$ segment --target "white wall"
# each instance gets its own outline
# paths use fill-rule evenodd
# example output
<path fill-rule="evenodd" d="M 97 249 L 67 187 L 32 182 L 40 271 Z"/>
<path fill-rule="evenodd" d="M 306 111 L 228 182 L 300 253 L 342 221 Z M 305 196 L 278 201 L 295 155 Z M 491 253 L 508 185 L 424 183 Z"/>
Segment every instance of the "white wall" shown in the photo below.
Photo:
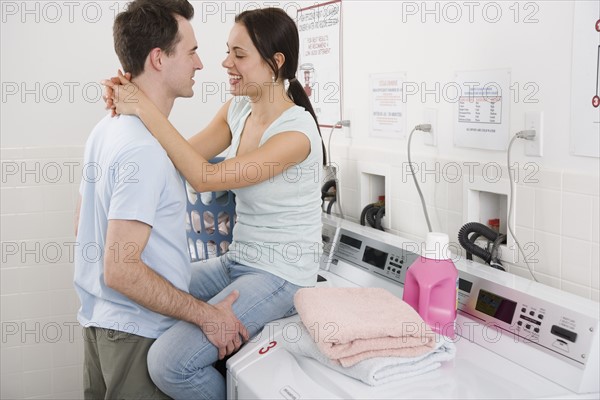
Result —
<path fill-rule="evenodd" d="M 112 21 L 125 2 L 101 1 L 92 2 L 2 1 L 0 60 L 2 77 L 1 142 L 2 177 L 1 200 L 2 265 L 0 269 L 2 337 L 1 398 L 81 398 L 81 334 L 75 326 L 78 302 L 72 287 L 72 264 L 68 252 L 73 241 L 72 216 L 82 164 L 82 147 L 91 128 L 104 115 L 98 81 L 115 73 L 118 63 L 112 49 Z M 521 142 L 513 147 L 514 162 L 536 162 L 538 183 L 519 182 L 517 189 L 517 232 L 522 242 L 533 243 L 539 247 L 535 276 L 547 283 L 598 301 L 599 277 L 599 202 L 599 160 L 569 155 L 571 62 L 573 1 L 536 1 L 538 24 L 514 23 L 513 2 L 495 2 L 502 7 L 503 17 L 493 25 L 480 14 L 487 1 L 482 1 L 469 22 L 464 2 L 456 2 L 466 15 L 457 23 L 449 23 L 442 13 L 437 23 L 434 14 L 405 15 L 400 1 L 347 1 L 343 3 L 344 110 L 352 122 L 352 139 L 333 137 L 333 158 L 340 168 L 346 214 L 356 219 L 360 212 L 359 164 L 380 164 L 390 169 L 391 200 L 386 203 L 394 215 L 389 230 L 419 240 L 427 231 L 413 184 L 403 172 L 406 161 L 406 139 L 372 139 L 369 134 L 368 76 L 372 73 L 403 71 L 410 82 L 425 83 L 427 88 L 452 81 L 454 71 L 509 67 L 522 92 L 521 101 L 511 103 L 511 131 L 519 131 L 526 111 L 544 111 L 545 145 L 543 158 L 524 157 Z M 186 137 L 206 124 L 227 96 L 223 88 L 227 77 L 220 63 L 225 55 L 227 35 L 235 13 L 257 5 L 251 2 L 193 2 L 197 14 L 193 23 L 199 43 L 199 53 L 206 68 L 197 74 L 196 97 L 177 101 L 171 119 Z M 437 148 L 423 146 L 421 136 L 414 137 L 413 161 L 431 164 L 454 162 L 504 163 L 504 153 L 455 148 L 452 129 L 453 105 L 443 99 L 439 102 L 414 96 L 407 105 L 409 127 L 419 123 L 425 106 L 438 109 L 439 138 Z M 457 229 L 466 221 L 463 208 L 463 180 L 421 178 L 434 228 L 455 237 Z M 536 103 L 523 103 L 526 82 L 537 85 Z M 519 2 L 520 22 L 532 9 Z M 527 276 L 522 263 L 515 264 L 510 271 Z M 282 6 L 292 13 L 301 4 L 286 2 Z M 445 3 L 427 2 L 429 9 L 443 9 Z M 421 9 L 423 2 L 413 2 Z"/>
<path fill-rule="evenodd" d="M 518 83 L 511 95 L 518 91 L 520 100 L 511 102 L 511 132 L 523 129 L 524 113 L 528 111 L 544 111 L 545 137 L 544 157 L 530 159 L 547 168 L 561 168 L 598 174 L 598 159 L 569 155 L 571 60 L 574 1 L 500 2 L 478 2 L 473 12 L 473 23 L 469 22 L 468 7 L 460 6 L 464 17 L 455 23 L 450 22 L 454 15 L 445 3 L 460 4 L 465 2 L 413 2 L 385 1 L 371 2 L 349 1 L 344 3 L 344 105 L 347 110 L 368 110 L 368 75 L 372 73 L 403 71 L 407 73 L 407 82 L 422 84 L 431 91 L 437 82 L 442 86 L 454 82 L 454 71 L 508 68 L 512 74 L 512 84 Z M 421 122 L 423 107 L 438 108 L 440 130 L 439 153 L 445 157 L 491 160 L 498 161 L 504 158 L 503 152 L 475 151 L 453 147 L 453 99 L 442 95 L 436 104 L 434 94 L 426 94 L 423 102 L 420 94 L 408 97 L 408 127 Z M 356 113 L 358 117 L 352 121 L 359 140 L 367 140 L 369 127 L 366 113 Z M 495 7 L 489 7 L 487 13 L 482 12 L 486 4 L 496 4 L 502 11 L 502 16 L 497 23 L 491 23 Z M 407 13 L 407 2 L 416 5 L 419 11 L 414 15 Z M 368 21 L 368 29 L 352 29 L 360 21 Z M 518 4 L 520 22 L 515 23 L 514 4 Z M 524 23 L 525 16 L 538 19 L 536 23 Z M 400 142 L 377 141 L 382 147 Z M 435 10 L 436 3 L 440 13 L 427 14 L 424 10 Z M 521 152 L 515 154 L 515 160 L 524 159 Z M 537 93 L 526 99 L 536 87 Z"/>

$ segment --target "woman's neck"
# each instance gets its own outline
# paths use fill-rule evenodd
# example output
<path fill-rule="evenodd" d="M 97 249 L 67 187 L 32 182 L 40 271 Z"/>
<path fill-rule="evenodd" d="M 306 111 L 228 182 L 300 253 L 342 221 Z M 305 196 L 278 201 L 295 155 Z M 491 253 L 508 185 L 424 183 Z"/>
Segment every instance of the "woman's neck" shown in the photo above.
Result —
<path fill-rule="evenodd" d="M 252 111 L 251 112 L 252 119 L 258 122 L 271 122 L 277 118 L 285 111 L 295 105 L 292 99 L 287 94 L 285 90 L 285 86 L 282 84 L 273 85 L 272 84 L 263 86 L 264 90 L 260 95 L 250 99 Z"/>

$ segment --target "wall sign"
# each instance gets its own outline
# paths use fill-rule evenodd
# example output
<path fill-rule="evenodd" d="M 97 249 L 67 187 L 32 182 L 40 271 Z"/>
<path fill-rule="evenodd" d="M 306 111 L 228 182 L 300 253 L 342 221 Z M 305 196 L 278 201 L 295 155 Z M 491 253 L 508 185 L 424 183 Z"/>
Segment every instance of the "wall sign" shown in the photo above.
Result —
<path fill-rule="evenodd" d="M 406 135 L 406 103 L 403 98 L 403 88 L 405 80 L 405 73 L 391 73 L 387 74 L 372 74 L 370 77 L 370 136 L 394 138 L 404 138 Z"/>
<path fill-rule="evenodd" d="M 575 2 L 572 69 L 571 122 L 570 148 L 572 154 L 577 155 L 595 157 L 600 157 L 600 0 L 596 1 Z"/>
<path fill-rule="evenodd" d="M 316 113 L 320 126 L 330 127 L 342 119 L 341 68 L 341 0 L 337 0 L 297 10 L 297 22 L 300 39 L 300 46 L 299 69 L 297 73 L 297 79 L 303 84 L 305 91 L 309 97 Z"/>
<path fill-rule="evenodd" d="M 507 149 L 509 135 L 510 107 L 510 70 L 487 70 L 485 71 L 476 71 L 456 72 L 455 77 L 455 87 L 457 91 L 457 96 L 454 125 L 454 144 L 459 147 L 465 147 L 503 151 Z"/>

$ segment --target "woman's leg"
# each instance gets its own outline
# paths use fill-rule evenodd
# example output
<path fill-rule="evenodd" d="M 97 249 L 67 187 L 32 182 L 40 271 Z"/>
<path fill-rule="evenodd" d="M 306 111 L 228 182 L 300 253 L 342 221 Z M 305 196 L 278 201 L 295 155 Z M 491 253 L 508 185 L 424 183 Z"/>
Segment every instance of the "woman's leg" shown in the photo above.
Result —
<path fill-rule="evenodd" d="M 181 320 L 156 340 L 148 355 L 149 372 L 156 385 L 167 394 L 176 399 L 224 399 L 226 395 L 225 379 L 212 365 L 218 360 L 218 350 L 208 340 L 200 328 Z M 293 309 L 293 297 L 299 287 L 269 273 L 230 262 L 225 266 L 232 281 L 227 287 L 209 301 L 210 305 L 218 303 L 234 290 L 239 290 L 240 296 L 233 305 L 233 311 L 253 336 L 260 332 L 266 323 L 289 314 Z"/>
<path fill-rule="evenodd" d="M 229 262 L 226 255 L 219 257 L 195 262 L 191 264 L 192 274 L 191 273 L 190 292 L 191 295 L 203 301 L 209 300 L 220 292 L 231 283 L 228 268 Z"/>

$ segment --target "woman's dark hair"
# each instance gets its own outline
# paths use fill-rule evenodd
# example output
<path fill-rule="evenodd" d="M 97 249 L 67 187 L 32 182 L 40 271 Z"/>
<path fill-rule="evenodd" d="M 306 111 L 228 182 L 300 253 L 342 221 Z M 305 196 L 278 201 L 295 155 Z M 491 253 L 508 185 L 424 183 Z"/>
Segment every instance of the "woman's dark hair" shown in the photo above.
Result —
<path fill-rule="evenodd" d="M 194 10 L 191 4 L 186 0 L 135 0 L 128 5 L 127 10 L 117 15 L 113 26 L 114 46 L 125 73 L 130 72 L 134 78 L 143 72 L 146 59 L 151 50 L 155 48 L 161 48 L 168 56 L 173 53 L 177 44 L 181 39 L 178 33 L 178 23 L 175 16 L 180 16 L 190 21 L 193 17 Z"/>
<path fill-rule="evenodd" d="M 320 135 L 321 133 L 316 115 L 309 99 L 302 85 L 296 78 L 296 72 L 298 68 L 299 50 L 299 36 L 296 24 L 293 20 L 284 10 L 277 8 L 265 8 L 245 11 L 236 16 L 235 21 L 245 26 L 254 45 L 258 50 L 262 58 L 271 68 L 276 78 L 289 79 L 287 94 L 293 100 L 295 104 L 302 107 L 311 114 L 315 121 Z M 285 61 L 281 69 L 279 69 L 274 57 L 275 53 L 283 53 Z M 323 154 L 323 164 L 326 164 L 326 154 L 325 147 L 322 140 Z"/>

